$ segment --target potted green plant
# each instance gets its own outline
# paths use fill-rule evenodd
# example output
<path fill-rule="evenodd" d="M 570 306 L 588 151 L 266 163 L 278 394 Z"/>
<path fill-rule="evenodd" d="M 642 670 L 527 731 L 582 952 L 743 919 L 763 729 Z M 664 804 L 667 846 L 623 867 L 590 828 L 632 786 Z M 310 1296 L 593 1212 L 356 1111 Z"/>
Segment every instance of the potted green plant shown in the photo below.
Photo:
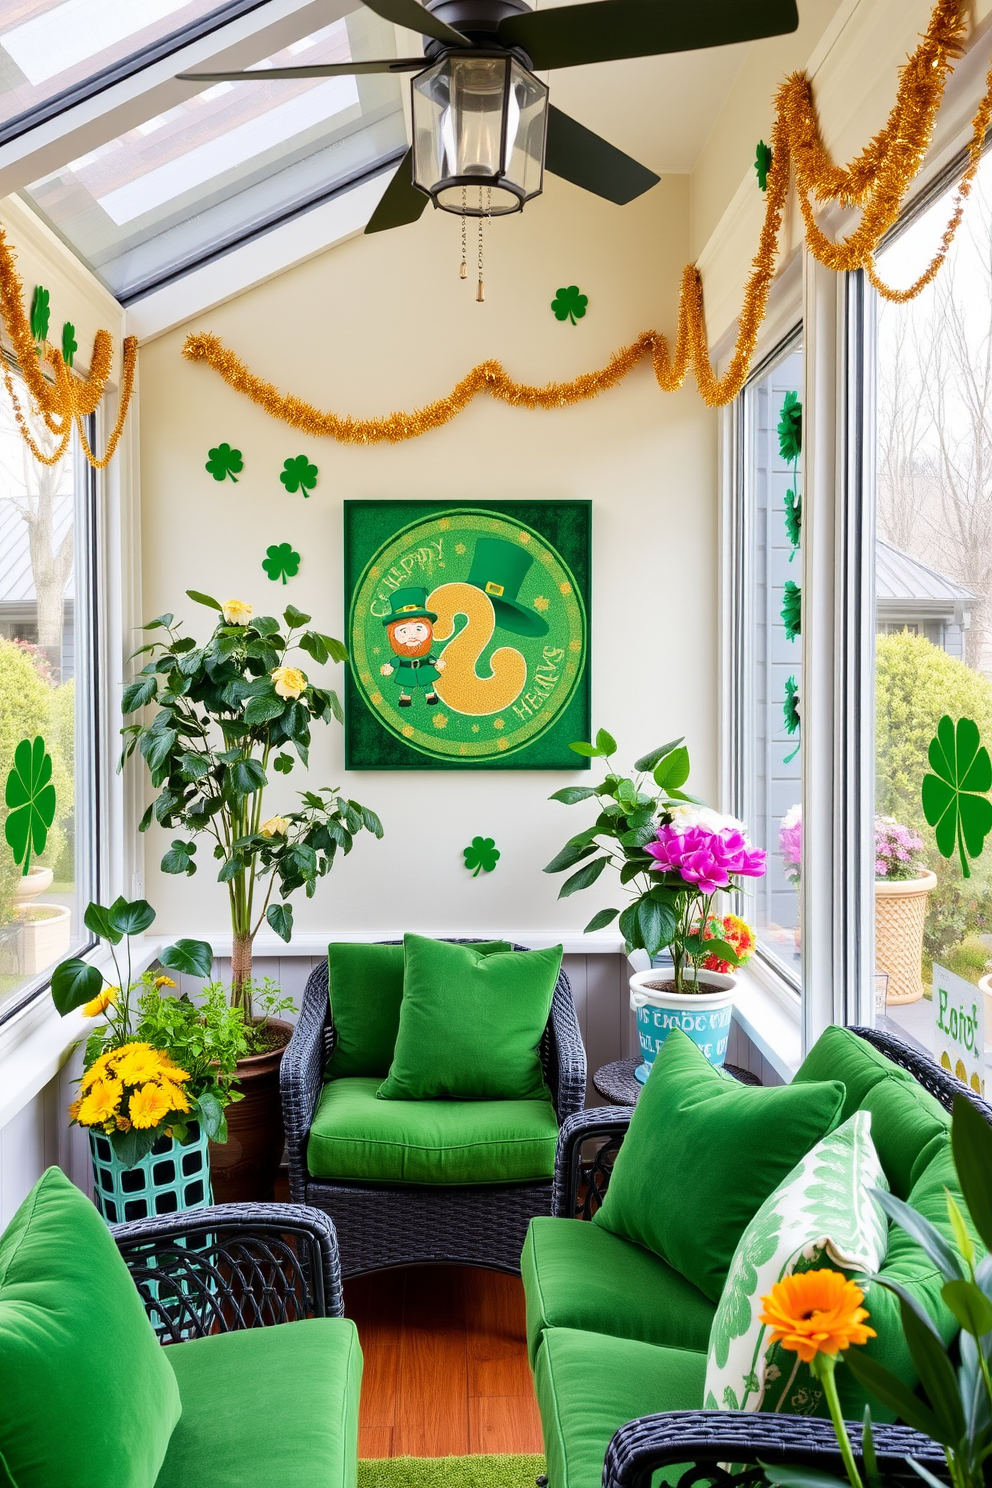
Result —
<path fill-rule="evenodd" d="M 227 887 L 232 931 L 231 1004 L 243 1011 L 251 1043 L 236 1076 L 245 1098 L 232 1115 L 228 1145 L 212 1149 L 215 1192 L 222 1201 L 269 1198 L 283 1147 L 278 1068 L 292 1025 L 273 1016 L 277 1006 L 256 1008 L 252 975 L 252 945 L 263 923 L 289 943 L 293 926 L 292 895 L 301 889 L 311 898 L 338 856 L 350 852 L 354 836 L 363 829 L 381 838 L 383 829 L 376 813 L 332 789 L 301 792 L 299 809 L 267 817 L 262 806 L 270 770 L 289 776 L 298 761 L 308 767 L 312 722 L 343 718 L 337 694 L 314 684 L 303 670 L 287 663 L 294 652 L 304 652 L 318 665 L 348 657 L 342 643 L 309 627 L 311 617 L 288 605 L 281 619 L 254 615 L 252 605 L 236 600 L 221 602 L 192 589 L 188 596 L 220 616 L 203 644 L 183 635 L 172 614 L 159 615 L 144 629 L 161 633 L 133 654 L 149 658 L 123 693 L 123 712 L 129 715 L 153 704 L 158 708 L 150 722 L 125 725 L 122 764 L 137 751 L 144 758 L 157 794 L 138 825 L 142 832 L 154 821 L 181 832 L 160 862 L 165 873 L 194 875 L 198 837 L 212 838 L 218 881 Z"/>
<path fill-rule="evenodd" d="M 108 944 L 117 979 L 113 984 L 93 964 L 74 957 L 58 965 L 51 980 L 53 1002 L 62 1016 L 80 1006 L 87 1016 L 103 1022 L 86 1040 L 79 1097 L 70 1107 L 71 1120 L 89 1130 L 97 1205 L 109 1223 L 211 1203 L 208 1141 L 227 1141 L 225 1107 L 241 1098 L 232 1088 L 238 1058 L 249 1048 L 242 1010 L 228 1006 L 221 986 L 207 986 L 202 1005 L 170 994 L 177 984 L 170 975 L 147 970 L 133 980 L 130 938 L 148 929 L 156 916 L 148 902 L 119 899 L 108 907 L 90 902 L 83 919 L 89 930 Z M 181 940 L 160 952 L 160 964 L 174 971 L 202 976 L 209 974 L 213 952 L 206 942 Z"/>
<path fill-rule="evenodd" d="M 571 748 L 584 757 L 605 759 L 607 775 L 598 787 L 566 787 L 550 797 L 569 805 L 595 799 L 599 807 L 597 821 L 571 839 L 544 871 L 557 872 L 582 864 L 560 889 L 560 899 L 594 884 L 608 865 L 616 869 L 631 901 L 624 910 L 606 909 L 597 913 L 586 927 L 587 934 L 618 920 L 628 956 L 643 949 L 650 963 L 665 946 L 671 949 L 671 975 L 652 967 L 631 977 L 631 1005 L 637 1013 L 639 1039 L 644 1058 L 637 1075 L 643 1080 L 672 1027 L 684 1030 L 717 1066 L 724 1062 L 732 1013 L 734 971 L 744 959 L 738 947 L 714 932 L 713 906 L 717 893 L 739 891 L 743 879 L 765 873 L 765 851 L 751 848 L 740 822 L 710 810 L 683 790 L 690 773 L 689 753 L 680 738 L 636 760 L 633 777 L 620 774 L 610 763 L 618 745 L 606 730 L 599 730 L 595 743 L 573 743 Z M 726 964 L 727 972 L 703 969 L 708 959 Z"/>

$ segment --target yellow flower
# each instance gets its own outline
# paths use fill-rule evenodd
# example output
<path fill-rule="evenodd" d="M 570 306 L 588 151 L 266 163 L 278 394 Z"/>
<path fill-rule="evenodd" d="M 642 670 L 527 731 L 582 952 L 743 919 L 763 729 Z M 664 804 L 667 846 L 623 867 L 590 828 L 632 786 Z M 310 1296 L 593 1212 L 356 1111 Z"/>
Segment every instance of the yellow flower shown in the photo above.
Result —
<path fill-rule="evenodd" d="M 807 1365 L 819 1354 L 834 1355 L 854 1344 L 863 1344 L 877 1333 L 862 1322 L 870 1315 L 861 1305 L 865 1296 L 856 1284 L 835 1271 L 824 1269 L 793 1274 L 776 1283 L 769 1294 L 761 1298 L 765 1310 L 758 1319 L 773 1330 L 768 1339 L 769 1343 L 780 1342 L 785 1349 L 796 1352 Z"/>
<path fill-rule="evenodd" d="M 129 1118 L 118 1113 L 115 1119 L 117 1131 L 126 1132 L 131 1131 L 132 1124 Z"/>
<path fill-rule="evenodd" d="M 174 988 L 176 984 L 172 978 L 164 974 L 154 978 L 154 987 L 159 990 L 164 987 Z"/>
<path fill-rule="evenodd" d="M 253 613 L 253 605 L 237 600 L 229 600 L 224 602 L 222 607 L 224 620 L 230 625 L 246 625 Z"/>
<path fill-rule="evenodd" d="M 264 822 L 259 829 L 261 834 L 268 839 L 278 835 L 286 835 L 290 824 L 287 818 L 276 815 Z"/>
<path fill-rule="evenodd" d="M 272 671 L 271 676 L 276 694 L 284 698 L 298 698 L 307 685 L 307 679 L 304 673 L 299 669 L 290 667 L 279 667 Z"/>
<path fill-rule="evenodd" d="M 85 1072 L 81 1080 L 81 1094 L 86 1095 L 97 1080 L 108 1078 L 112 1079 L 116 1078 L 109 1066 L 111 1054 L 116 1051 L 111 1051 L 100 1056 Z"/>
<path fill-rule="evenodd" d="M 120 1086 L 110 1085 L 101 1080 L 97 1080 L 80 1103 L 76 1119 L 81 1125 L 88 1126 L 101 1125 L 115 1116 L 120 1094 Z"/>
<path fill-rule="evenodd" d="M 162 1088 L 152 1083 L 146 1083 L 131 1094 L 129 1109 L 130 1120 L 135 1128 L 144 1129 L 154 1128 L 162 1122 L 172 1109 L 169 1096 Z"/>
<path fill-rule="evenodd" d="M 84 1015 L 91 1018 L 99 1015 L 112 1005 L 116 1005 L 120 990 L 118 986 L 107 986 L 102 992 L 85 1004 L 82 1011 Z"/>
<path fill-rule="evenodd" d="M 168 1100 L 168 1107 L 169 1111 L 186 1113 L 190 1111 L 191 1105 L 188 1095 L 180 1085 L 174 1084 L 164 1077 L 159 1084 L 164 1097 Z"/>
<path fill-rule="evenodd" d="M 130 1085 L 139 1085 L 151 1080 L 156 1080 L 172 1062 L 167 1055 L 145 1043 L 133 1042 L 124 1046 L 116 1052 L 116 1069 L 118 1078 L 123 1082 Z"/>
<path fill-rule="evenodd" d="M 82 1103 L 81 1098 L 72 1102 L 68 1109 L 68 1113 L 72 1121 L 77 1121 Z"/>

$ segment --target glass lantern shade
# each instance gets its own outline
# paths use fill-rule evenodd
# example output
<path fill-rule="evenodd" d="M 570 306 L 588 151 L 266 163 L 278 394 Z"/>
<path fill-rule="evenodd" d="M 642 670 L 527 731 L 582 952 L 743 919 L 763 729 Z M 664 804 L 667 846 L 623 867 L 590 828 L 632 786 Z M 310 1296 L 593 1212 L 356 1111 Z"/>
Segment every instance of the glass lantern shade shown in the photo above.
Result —
<path fill-rule="evenodd" d="M 413 146 L 413 184 L 431 196 L 437 207 L 456 214 L 473 216 L 502 215 L 521 210 L 525 202 L 542 191 L 548 96 L 548 88 L 508 53 L 486 54 L 474 50 L 445 56 L 412 80 Z"/>

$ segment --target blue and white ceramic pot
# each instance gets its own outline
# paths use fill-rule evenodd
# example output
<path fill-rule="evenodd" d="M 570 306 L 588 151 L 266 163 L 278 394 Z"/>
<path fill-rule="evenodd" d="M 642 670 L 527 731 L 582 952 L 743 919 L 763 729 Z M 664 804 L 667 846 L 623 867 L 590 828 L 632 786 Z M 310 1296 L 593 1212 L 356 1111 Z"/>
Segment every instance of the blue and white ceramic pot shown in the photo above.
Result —
<path fill-rule="evenodd" d="M 737 980 L 734 975 L 700 970 L 698 978 L 699 992 L 678 994 L 665 988 L 673 976 L 669 966 L 638 971 L 630 978 L 630 1000 L 637 1017 L 638 1036 L 642 1061 L 635 1074 L 643 1084 L 668 1034 L 674 1029 L 679 1029 L 691 1038 L 714 1066 L 722 1067 L 725 1061 L 733 1012 L 733 1004 Z"/>

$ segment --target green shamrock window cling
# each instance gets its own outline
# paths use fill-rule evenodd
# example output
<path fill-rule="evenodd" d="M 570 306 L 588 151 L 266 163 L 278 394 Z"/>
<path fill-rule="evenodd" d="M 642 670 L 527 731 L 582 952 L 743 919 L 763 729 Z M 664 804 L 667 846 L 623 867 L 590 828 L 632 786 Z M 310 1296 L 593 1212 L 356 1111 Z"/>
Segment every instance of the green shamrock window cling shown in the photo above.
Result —
<path fill-rule="evenodd" d="M 560 287 L 557 291 L 556 298 L 552 301 L 551 306 L 557 320 L 564 322 L 568 319 L 574 327 L 579 320 L 585 316 L 588 304 L 588 297 L 580 292 L 578 286 L 573 285 L 565 287 Z"/>
<path fill-rule="evenodd" d="M 957 848 L 964 878 L 972 876 L 969 861 L 981 855 L 985 839 L 992 830 L 992 804 L 985 793 L 992 789 L 992 760 L 987 749 L 981 744 L 979 730 L 973 719 L 961 718 L 956 725 L 946 713 L 939 721 L 936 735 L 929 744 L 928 759 L 932 772 L 924 776 L 922 784 L 922 804 L 927 823 L 934 828 L 937 849 L 948 860 Z"/>
<path fill-rule="evenodd" d="M 771 167 L 772 157 L 772 150 L 763 140 L 759 140 L 756 149 L 756 157 L 754 162 L 759 188 L 764 193 L 767 189 L 768 175 Z"/>
<path fill-rule="evenodd" d="M 42 342 L 47 339 L 50 320 L 50 292 L 42 286 L 37 286 L 34 291 L 30 315 L 30 327 L 32 336 L 36 342 Z"/>
<path fill-rule="evenodd" d="M 271 581 L 277 581 L 281 576 L 284 586 L 288 577 L 296 577 L 301 560 L 300 554 L 294 551 L 290 543 L 286 542 L 281 544 L 268 546 L 267 555 L 261 565 Z"/>
<path fill-rule="evenodd" d="M 308 497 L 315 485 L 318 477 L 318 467 L 310 462 L 306 455 L 284 460 L 284 467 L 279 478 L 288 493 L 294 493 L 302 489 L 304 497 Z"/>
<path fill-rule="evenodd" d="M 784 624 L 787 639 L 794 641 L 801 633 L 802 600 L 801 589 L 794 581 L 789 580 L 785 582 L 783 597 L 784 601 L 781 616 Z"/>
<path fill-rule="evenodd" d="M 5 803 L 9 810 L 4 829 L 6 840 L 12 851 L 15 863 L 22 867 L 22 876 L 28 876 L 32 854 L 37 858 L 43 853 L 56 811 L 56 789 L 51 783 L 53 770 L 52 759 L 41 736 L 36 736 L 34 740 L 22 739 L 15 748 L 13 764 L 6 781 Z"/>
<path fill-rule="evenodd" d="M 205 468 L 218 483 L 229 477 L 232 481 L 237 482 L 237 472 L 243 471 L 243 460 L 241 451 L 224 442 L 209 450 Z"/>
<path fill-rule="evenodd" d="M 473 870 L 472 877 L 478 877 L 480 872 L 489 872 L 493 871 L 501 855 L 495 844 L 494 839 L 477 836 L 472 839 L 471 845 L 462 850 L 466 869 Z"/>
<path fill-rule="evenodd" d="M 785 697 L 783 707 L 783 722 L 786 733 L 791 737 L 800 733 L 801 727 L 799 688 L 795 676 L 791 674 L 786 681 L 785 688 Z M 798 755 L 801 745 L 801 739 L 797 739 L 796 745 L 792 752 L 784 758 L 783 763 L 790 763 Z"/>
<path fill-rule="evenodd" d="M 799 487 L 799 462 L 802 451 L 803 425 L 803 408 L 797 392 L 789 391 L 785 396 L 777 428 L 780 457 L 792 467 L 792 486 L 785 494 L 785 522 L 787 535 L 791 544 L 790 564 L 801 543 L 802 516 L 802 497 Z"/>
<path fill-rule="evenodd" d="M 75 328 L 73 323 L 66 321 L 62 328 L 61 347 L 63 360 L 68 369 L 72 367 L 78 345 L 75 339 Z"/>

